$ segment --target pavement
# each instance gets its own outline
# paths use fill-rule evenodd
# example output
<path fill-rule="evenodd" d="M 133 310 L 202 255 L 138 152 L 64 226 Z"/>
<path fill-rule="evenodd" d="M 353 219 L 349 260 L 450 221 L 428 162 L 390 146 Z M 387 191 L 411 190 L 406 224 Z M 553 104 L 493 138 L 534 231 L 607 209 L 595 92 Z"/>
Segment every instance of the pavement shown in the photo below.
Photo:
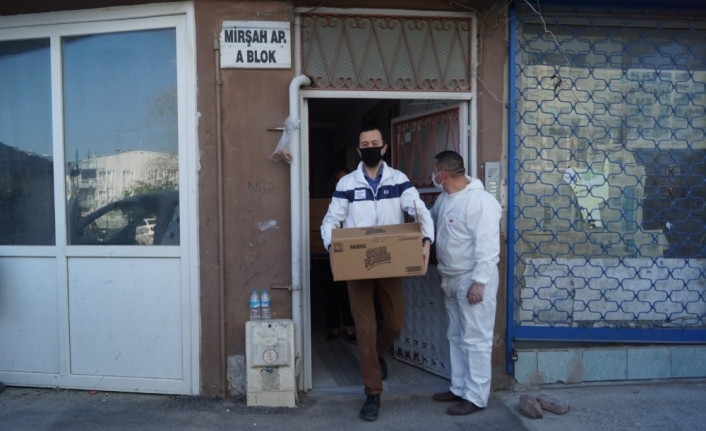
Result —
<path fill-rule="evenodd" d="M 379 420 L 366 423 L 357 417 L 364 399 L 363 395 L 316 390 L 299 396 L 299 406 L 293 409 L 283 408 L 247 407 L 244 400 L 183 396 L 155 395 L 9 387 L 0 396 L 0 430 L 89 430 L 93 431 L 112 430 L 130 431 L 135 430 L 173 431 L 190 430 L 256 430 L 260 431 L 317 430 L 327 431 L 346 430 L 504 430 L 553 431 L 706 430 L 706 379 L 694 379 L 604 384 L 552 385 L 537 387 L 517 387 L 512 390 L 493 392 L 487 409 L 466 417 L 453 417 L 444 413 L 449 404 L 432 402 L 430 392 L 439 388 L 421 387 L 383 394 Z M 572 410 L 561 416 L 546 412 L 543 419 L 530 419 L 519 415 L 518 399 L 524 393 L 535 394 L 543 393 L 569 402 Z"/>
<path fill-rule="evenodd" d="M 541 387 L 515 387 L 513 391 L 499 392 L 494 395 L 513 412 L 519 412 L 519 397 L 523 394 L 547 394 L 570 404 L 570 411 L 564 415 L 556 415 L 545 411 L 543 419 L 532 419 L 518 415 L 525 429 L 531 431 L 638 431 L 667 431 L 706 430 L 706 379 L 674 379 L 634 382 L 621 382 L 594 384 L 564 385 L 545 385 Z"/>

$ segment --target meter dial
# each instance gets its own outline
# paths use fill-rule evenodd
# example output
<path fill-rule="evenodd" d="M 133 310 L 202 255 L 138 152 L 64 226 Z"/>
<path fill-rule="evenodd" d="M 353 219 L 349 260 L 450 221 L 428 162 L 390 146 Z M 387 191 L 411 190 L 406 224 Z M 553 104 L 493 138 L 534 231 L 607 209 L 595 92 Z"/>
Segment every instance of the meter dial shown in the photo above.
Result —
<path fill-rule="evenodd" d="M 273 349 L 268 349 L 263 352 L 263 361 L 267 364 L 271 364 L 277 361 L 278 356 L 277 352 Z"/>

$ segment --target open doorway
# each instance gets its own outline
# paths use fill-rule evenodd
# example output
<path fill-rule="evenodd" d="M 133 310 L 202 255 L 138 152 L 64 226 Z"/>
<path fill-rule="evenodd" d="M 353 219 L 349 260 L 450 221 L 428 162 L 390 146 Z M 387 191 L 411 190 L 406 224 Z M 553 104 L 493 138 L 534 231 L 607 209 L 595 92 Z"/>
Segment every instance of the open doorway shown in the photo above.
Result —
<path fill-rule="evenodd" d="M 311 329 L 311 386 L 315 389 L 359 392 L 362 388 L 357 348 L 345 334 L 346 286 L 335 285 L 332 278 L 327 253 L 323 246 L 319 229 L 331 198 L 337 173 L 355 171 L 360 160 L 356 150 L 360 128 L 372 125 L 378 127 L 390 147 L 385 156 L 385 163 L 404 172 L 418 189 L 423 200 L 431 207 L 437 194 L 428 182 L 429 163 L 437 152 L 452 148 L 467 156 L 468 150 L 467 126 L 468 120 L 467 102 L 447 100 L 375 99 L 332 98 L 328 99 L 308 99 L 308 123 L 310 247 L 309 302 Z M 388 379 L 383 383 L 387 391 L 403 391 L 409 387 L 429 386 L 431 390 L 448 384 L 446 320 L 436 267 L 432 264 L 426 276 L 407 279 L 405 283 L 405 331 L 388 353 Z M 331 338 L 329 329 L 337 325 L 339 336 Z M 399 124 L 405 124 L 405 131 L 400 134 Z M 331 310 L 338 303 L 336 311 Z"/>

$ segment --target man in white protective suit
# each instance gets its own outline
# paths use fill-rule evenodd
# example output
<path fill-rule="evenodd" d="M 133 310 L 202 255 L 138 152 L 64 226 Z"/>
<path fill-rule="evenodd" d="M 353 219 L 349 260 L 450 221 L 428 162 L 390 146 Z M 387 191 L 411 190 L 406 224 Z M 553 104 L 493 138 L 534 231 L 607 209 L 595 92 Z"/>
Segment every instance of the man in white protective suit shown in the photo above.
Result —
<path fill-rule="evenodd" d="M 481 181 L 465 175 L 464 161 L 458 153 L 451 151 L 443 151 L 435 156 L 432 181 L 435 186 L 443 189 L 431 211 L 436 227 L 436 253 L 448 319 L 447 333 L 450 344 L 451 385 L 449 391 L 435 394 L 432 400 L 443 402 L 457 402 L 446 410 L 449 415 L 468 415 L 483 409 L 487 406 L 490 391 L 491 373 L 491 357 L 498 285 L 499 235 L 501 207 L 494 196 L 485 191 Z"/>

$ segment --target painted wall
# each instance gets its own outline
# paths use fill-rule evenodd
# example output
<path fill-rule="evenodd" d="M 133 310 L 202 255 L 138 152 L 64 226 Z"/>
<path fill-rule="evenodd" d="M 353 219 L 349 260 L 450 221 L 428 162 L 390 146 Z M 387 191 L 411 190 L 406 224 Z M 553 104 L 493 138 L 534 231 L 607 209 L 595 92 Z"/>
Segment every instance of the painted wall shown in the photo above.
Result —
<path fill-rule="evenodd" d="M 291 282 L 290 261 L 289 165 L 266 159 L 278 143 L 282 132 L 267 131 L 268 127 L 281 127 L 288 114 L 288 87 L 293 74 L 293 70 L 222 69 L 220 90 L 216 84 L 214 37 L 220 32 L 222 21 L 233 20 L 253 21 L 257 20 L 292 21 L 289 4 L 281 2 L 251 2 L 197 1 L 195 5 L 197 56 L 199 128 L 198 133 L 201 157 L 199 214 L 202 332 L 202 392 L 207 395 L 220 393 L 224 379 L 220 365 L 222 356 L 241 355 L 245 353 L 245 321 L 249 318 L 248 299 L 252 290 L 266 288 L 272 285 L 287 286 Z M 225 322 L 225 351 L 221 351 L 219 272 L 217 182 L 216 90 L 221 92 L 223 159 L 225 274 L 224 310 Z M 271 289 L 271 298 L 274 316 L 282 318 L 291 317 L 290 291 L 284 289 Z"/>
<path fill-rule="evenodd" d="M 489 13 L 481 12 L 479 23 L 480 64 L 478 68 L 477 92 L 478 96 L 477 110 L 478 114 L 477 167 L 478 177 L 484 179 L 484 164 L 488 162 L 501 161 L 503 168 L 503 179 L 507 179 L 507 157 L 508 147 L 507 130 L 508 112 L 506 108 L 508 99 L 507 88 L 508 64 L 508 31 L 507 10 Z M 499 268 L 500 280 L 498 293 L 494 343 L 492 363 L 493 368 L 492 381 L 493 387 L 503 387 L 510 383 L 512 379 L 505 371 L 506 358 L 505 353 L 506 344 L 507 286 L 507 249 L 506 245 L 507 231 L 507 188 L 502 191 L 503 219 L 501 225 L 501 244 Z"/>
<path fill-rule="evenodd" d="M 225 207 L 225 356 L 244 354 L 244 323 L 248 317 L 247 300 L 252 289 L 273 285 L 287 286 L 290 282 L 289 165 L 267 161 L 267 157 L 277 144 L 281 133 L 268 131 L 268 127 L 281 126 L 288 113 L 288 86 L 294 70 L 222 70 L 221 81 Z M 290 2 L 237 2 L 196 0 L 199 133 L 201 168 L 199 175 L 200 197 L 200 232 L 202 336 L 202 389 L 205 394 L 217 394 L 224 379 L 220 373 L 220 345 L 217 212 L 217 164 L 215 95 L 216 91 L 213 40 L 224 20 L 261 20 L 280 21 L 293 20 Z M 489 94 L 490 90 L 503 101 L 506 81 L 507 43 L 507 21 L 503 17 L 489 16 L 483 29 L 483 56 L 478 73 L 489 90 L 479 84 L 478 103 L 478 164 L 480 174 L 484 162 L 502 160 L 505 140 L 505 107 Z M 508 379 L 504 372 L 505 292 L 503 280 L 498 302 L 496 347 L 494 351 L 494 386 L 504 386 Z M 290 293 L 286 290 L 275 290 L 272 295 L 274 311 L 279 317 L 290 317 Z M 405 2 L 406 9 L 449 8 L 443 2 Z M 333 6 L 371 6 L 358 2 L 336 2 Z M 257 226 L 273 220 L 277 228 L 262 230 Z M 393 1 L 386 3 L 375 2 L 378 7 L 403 7 Z M 504 262 L 499 270 L 505 273 Z"/>
<path fill-rule="evenodd" d="M 290 285 L 289 166 L 283 162 L 275 163 L 267 159 L 279 140 L 281 132 L 267 131 L 268 127 L 281 127 L 288 113 L 288 86 L 295 70 L 221 70 L 221 86 L 217 85 L 215 59 L 213 44 L 225 20 L 293 21 L 293 8 L 299 6 L 319 6 L 321 2 L 243 1 L 195 0 L 197 71 L 197 109 L 200 164 L 199 177 L 199 241 L 201 305 L 201 387 L 203 395 L 221 395 L 226 384 L 224 358 L 245 353 L 244 324 L 248 316 L 247 300 L 251 289 Z M 485 83 L 478 85 L 478 165 L 481 178 L 483 162 L 502 160 L 506 146 L 504 105 L 495 99 L 505 100 L 507 49 L 507 19 L 484 13 L 494 3 L 490 0 L 471 0 L 468 5 L 478 9 L 484 25 L 479 29 L 483 43 L 483 54 L 478 73 Z M 0 15 L 33 13 L 162 2 L 135 0 L 68 0 L 64 2 L 45 0 L 29 0 L 21 3 L 7 2 L 0 5 Z M 224 302 L 222 301 L 219 283 L 219 248 L 217 178 L 217 136 L 216 91 L 221 92 L 223 155 L 225 274 Z M 435 0 L 395 0 L 379 1 L 333 0 L 325 4 L 330 7 L 373 7 L 393 9 L 463 11 L 468 9 Z M 499 296 L 496 329 L 497 339 L 493 362 L 495 386 L 503 386 L 507 380 L 504 370 L 505 302 L 504 278 Z M 273 314 L 286 319 L 291 313 L 291 293 L 285 289 L 272 289 Z M 501 274 L 505 274 L 504 247 L 501 258 Z"/>

